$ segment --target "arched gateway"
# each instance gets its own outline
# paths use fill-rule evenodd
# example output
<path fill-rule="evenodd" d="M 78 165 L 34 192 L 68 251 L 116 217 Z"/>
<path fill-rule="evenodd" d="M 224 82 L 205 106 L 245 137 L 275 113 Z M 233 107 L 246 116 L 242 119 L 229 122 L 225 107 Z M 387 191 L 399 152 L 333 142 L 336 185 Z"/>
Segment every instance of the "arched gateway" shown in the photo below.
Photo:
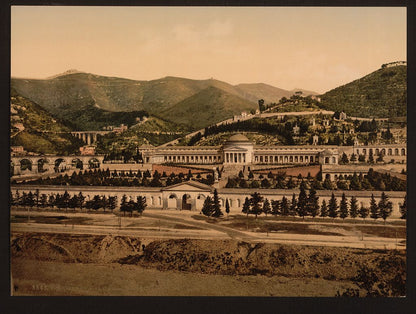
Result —
<path fill-rule="evenodd" d="M 213 193 L 214 188 L 196 181 L 191 180 L 184 182 L 178 184 L 166 187 L 161 189 L 162 193 L 162 199 L 163 209 L 171 209 L 184 210 L 201 211 L 203 203 L 206 197 Z"/>

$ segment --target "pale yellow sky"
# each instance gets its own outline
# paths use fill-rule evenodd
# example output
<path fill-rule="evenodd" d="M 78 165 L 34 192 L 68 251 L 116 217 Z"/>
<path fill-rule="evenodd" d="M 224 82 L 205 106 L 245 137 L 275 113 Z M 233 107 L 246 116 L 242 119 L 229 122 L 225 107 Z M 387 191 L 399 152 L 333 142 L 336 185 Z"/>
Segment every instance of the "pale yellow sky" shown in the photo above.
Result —
<path fill-rule="evenodd" d="M 285 89 L 301 88 L 323 92 L 361 77 L 377 69 L 384 63 L 406 59 L 406 8 L 352 7 L 348 8 L 288 7 L 83 7 L 13 6 L 11 12 L 11 72 L 13 77 L 43 78 L 72 69 L 103 75 L 143 80 L 150 80 L 168 76 L 175 76 L 197 79 L 215 78 L 232 84 L 261 82 Z"/>

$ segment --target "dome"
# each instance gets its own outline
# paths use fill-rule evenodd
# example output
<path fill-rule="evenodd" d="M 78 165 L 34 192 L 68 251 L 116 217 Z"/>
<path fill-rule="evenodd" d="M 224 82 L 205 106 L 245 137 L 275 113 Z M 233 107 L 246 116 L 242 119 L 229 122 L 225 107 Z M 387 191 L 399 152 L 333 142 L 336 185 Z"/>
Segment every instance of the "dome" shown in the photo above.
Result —
<path fill-rule="evenodd" d="M 249 142 L 249 139 L 245 136 L 241 134 L 237 134 L 232 136 L 226 141 L 229 142 Z"/>

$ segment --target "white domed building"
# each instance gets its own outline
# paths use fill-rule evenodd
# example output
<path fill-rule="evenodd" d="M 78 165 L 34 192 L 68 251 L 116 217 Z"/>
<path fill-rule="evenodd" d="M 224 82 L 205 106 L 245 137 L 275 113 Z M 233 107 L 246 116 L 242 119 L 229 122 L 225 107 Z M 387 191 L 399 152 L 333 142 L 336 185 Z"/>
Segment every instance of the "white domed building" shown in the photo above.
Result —
<path fill-rule="evenodd" d="M 338 164 L 338 147 L 327 145 L 323 146 L 317 145 L 267 146 L 255 145 L 245 136 L 241 134 L 234 134 L 221 146 L 178 146 L 156 147 L 143 146 L 138 149 L 142 154 L 144 163 L 149 164 L 174 164 L 197 165 L 272 165 L 295 164 L 301 165 L 322 163 L 331 164 Z M 325 158 L 321 157 L 323 152 L 325 152 Z"/>

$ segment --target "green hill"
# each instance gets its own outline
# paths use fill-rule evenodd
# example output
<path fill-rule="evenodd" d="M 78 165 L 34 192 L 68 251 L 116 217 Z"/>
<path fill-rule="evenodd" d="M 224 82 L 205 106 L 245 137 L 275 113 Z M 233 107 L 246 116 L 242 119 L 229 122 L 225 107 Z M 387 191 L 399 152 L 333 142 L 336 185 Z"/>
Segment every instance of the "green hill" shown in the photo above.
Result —
<path fill-rule="evenodd" d="M 202 128 L 217 122 L 231 117 L 235 114 L 245 110 L 246 111 L 257 108 L 257 104 L 226 92 L 224 90 L 211 86 L 184 100 L 167 110 L 161 113 L 162 116 L 177 123 L 185 123 L 195 130 Z"/>
<path fill-rule="evenodd" d="M 72 70 L 48 79 L 30 79 L 12 78 L 11 85 L 23 96 L 34 101 L 56 116 L 71 122 L 74 128 L 81 130 L 96 130 L 107 124 L 123 124 L 133 125 L 136 118 L 145 114 L 144 110 L 151 115 L 164 117 L 175 123 L 195 125 L 194 116 L 180 110 L 180 114 L 172 108 L 182 108 L 181 102 L 191 102 L 194 96 L 199 99 L 198 103 L 204 103 L 201 97 L 205 95 L 211 98 L 210 94 L 198 94 L 211 87 L 215 88 L 238 99 L 237 104 L 244 104 L 241 108 L 234 106 L 229 103 L 225 104 L 226 117 L 250 108 L 254 108 L 258 99 L 263 98 L 267 102 L 277 101 L 284 96 L 290 96 L 294 92 L 287 91 L 264 84 L 241 84 L 235 86 L 215 79 L 197 80 L 175 77 L 169 77 L 148 81 L 139 81 L 121 78 L 101 76 Z M 203 110 L 207 110 L 216 117 L 215 109 L 205 106 Z M 115 115 L 114 112 L 130 112 L 126 115 Z M 167 117 L 165 112 L 173 113 Z M 207 99 L 207 103 L 211 103 L 211 99 Z M 250 102 L 254 106 L 247 106 Z M 218 98 L 219 101 L 226 98 Z"/>
<path fill-rule="evenodd" d="M 11 146 L 23 146 L 26 151 L 39 153 L 54 154 L 67 154 L 79 152 L 79 147 L 83 145 L 82 141 L 69 134 L 70 128 L 66 125 L 58 118 L 51 115 L 37 104 L 21 96 L 12 88 L 11 93 L 11 139 L 10 137 Z M 20 127 L 20 131 L 16 126 L 19 124 L 23 125 L 24 129 Z"/>
<path fill-rule="evenodd" d="M 262 83 L 257 83 L 253 84 L 240 84 L 235 86 L 239 92 L 241 96 L 246 99 L 257 103 L 258 99 L 263 99 L 266 104 L 271 103 L 276 103 L 283 97 L 289 97 L 293 95 L 295 91 L 290 91 L 282 89 L 269 85 Z"/>
<path fill-rule="evenodd" d="M 336 111 L 344 111 L 349 115 L 363 117 L 389 117 L 406 116 L 407 100 L 406 94 L 407 90 L 407 77 L 406 73 L 407 69 L 407 65 L 398 65 L 400 66 L 385 67 L 350 83 L 336 88 L 326 93 L 321 96 L 321 106 L 325 109 Z"/>

